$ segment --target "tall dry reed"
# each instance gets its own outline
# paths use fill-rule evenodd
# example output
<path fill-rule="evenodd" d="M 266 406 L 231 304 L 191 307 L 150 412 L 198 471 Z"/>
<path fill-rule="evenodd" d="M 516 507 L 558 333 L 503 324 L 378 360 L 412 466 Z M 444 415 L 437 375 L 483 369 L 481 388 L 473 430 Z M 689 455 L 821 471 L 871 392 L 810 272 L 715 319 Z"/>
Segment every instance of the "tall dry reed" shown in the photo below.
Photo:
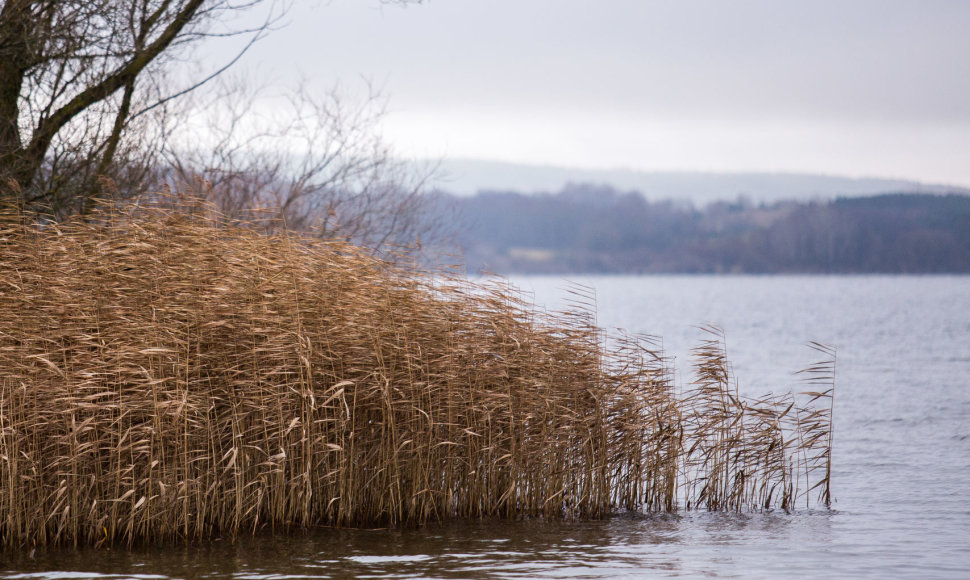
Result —
<path fill-rule="evenodd" d="M 577 287 L 574 307 L 562 314 L 542 313 L 507 283 L 471 283 L 457 276 L 389 265 L 347 244 L 265 233 L 198 212 L 184 213 L 157 207 L 109 211 L 64 223 L 29 224 L 13 209 L 0 214 L 0 545 L 88 545 L 199 541 L 214 536 L 330 525 L 399 525 L 466 517 L 596 517 L 618 508 L 672 511 L 681 506 L 706 509 L 786 508 L 815 488 L 828 504 L 834 351 L 815 345 L 831 359 L 809 369 L 811 406 L 797 406 L 791 397 L 742 400 L 733 388 L 719 330 L 698 349 L 695 382 L 679 394 L 658 341 L 649 337 L 606 337 L 596 325 L 592 293 Z"/>

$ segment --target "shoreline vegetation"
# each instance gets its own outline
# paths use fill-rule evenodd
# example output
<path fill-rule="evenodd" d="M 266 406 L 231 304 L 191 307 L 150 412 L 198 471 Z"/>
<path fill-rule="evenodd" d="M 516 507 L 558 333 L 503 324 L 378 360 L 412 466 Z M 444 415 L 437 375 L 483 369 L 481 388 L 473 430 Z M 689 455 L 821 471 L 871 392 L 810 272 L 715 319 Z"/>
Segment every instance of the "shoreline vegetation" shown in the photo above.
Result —
<path fill-rule="evenodd" d="M 835 350 L 813 343 L 821 361 L 803 371 L 808 392 L 749 399 L 738 395 L 720 329 L 708 325 L 705 339 L 694 351 L 694 371 L 687 385 L 678 389 L 657 337 L 608 335 L 595 324 L 595 297 L 587 288 L 575 287 L 567 312 L 545 313 L 504 281 L 471 282 L 458 273 L 387 263 L 352 245 L 281 232 L 272 235 L 208 211 L 185 212 L 145 202 L 52 223 L 32 222 L 14 208 L 0 214 L 0 544 L 5 550 L 41 546 L 130 546 L 148 543 L 182 543 L 268 531 L 282 532 L 316 526 L 403 526 L 454 518 L 597 518 L 619 510 L 790 510 L 829 504 Z"/>
<path fill-rule="evenodd" d="M 970 195 L 892 194 L 838 198 L 828 201 L 777 201 L 756 203 L 745 197 L 698 206 L 684 201 L 648 199 L 641 193 L 588 184 L 572 184 L 555 193 L 480 192 L 472 197 L 441 196 L 456 205 L 469 222 L 457 238 L 464 250 L 469 272 L 488 271 L 503 274 L 520 274 L 777 273 L 888 273 L 911 274 L 970 273 Z"/>

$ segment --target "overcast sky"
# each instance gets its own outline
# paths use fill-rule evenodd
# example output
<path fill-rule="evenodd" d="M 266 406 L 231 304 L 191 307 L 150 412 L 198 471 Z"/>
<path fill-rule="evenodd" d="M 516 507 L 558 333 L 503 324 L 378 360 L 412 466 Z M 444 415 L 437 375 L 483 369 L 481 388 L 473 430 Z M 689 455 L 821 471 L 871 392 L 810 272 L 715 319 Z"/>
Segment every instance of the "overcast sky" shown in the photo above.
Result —
<path fill-rule="evenodd" d="M 298 1 L 287 15 L 286 24 L 247 54 L 245 67 L 274 82 L 285 83 L 302 77 L 321 90 L 338 82 L 352 88 L 366 78 L 384 89 L 391 112 L 384 124 L 384 135 L 404 156 L 470 158 L 605 169 L 815 172 L 853 176 L 895 177 L 970 186 L 970 0 L 949 0 L 433 0 L 403 8 L 373 0 Z M 224 53 L 212 48 L 209 56 L 214 62 Z"/>

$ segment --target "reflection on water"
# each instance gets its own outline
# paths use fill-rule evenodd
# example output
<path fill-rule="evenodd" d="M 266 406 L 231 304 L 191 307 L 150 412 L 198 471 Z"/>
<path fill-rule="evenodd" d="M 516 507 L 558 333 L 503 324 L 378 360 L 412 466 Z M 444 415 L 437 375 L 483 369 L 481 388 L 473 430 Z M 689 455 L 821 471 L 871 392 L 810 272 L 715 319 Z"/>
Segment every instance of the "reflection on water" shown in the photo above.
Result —
<path fill-rule="evenodd" d="M 627 515 L 591 522 L 474 522 L 433 525 L 414 530 L 321 530 L 289 537 L 259 537 L 195 547 L 67 551 L 63 550 L 0 554 L 0 578 L 194 578 L 234 576 L 239 578 L 360 577 L 508 578 L 557 577 L 588 578 L 631 576 L 786 578 L 966 578 L 970 565 L 970 315 L 970 277 L 714 277 L 660 276 L 586 279 L 598 292 L 600 324 L 662 335 L 669 352 L 677 356 L 682 380 L 684 363 L 697 335 L 690 325 L 707 321 L 722 323 L 727 332 L 728 351 L 742 387 L 756 394 L 793 388 L 792 371 L 806 366 L 806 340 L 830 341 L 839 347 L 836 405 L 833 486 L 836 510 L 794 513 Z M 561 280 L 536 278 L 519 281 L 546 305 L 556 299 Z"/>
<path fill-rule="evenodd" d="M 777 549 L 790 549 L 792 536 L 818 539 L 815 543 L 799 547 L 803 550 L 824 550 L 833 512 L 814 512 L 794 515 L 759 514 L 622 515 L 599 521 L 573 522 L 521 521 L 481 521 L 432 525 L 414 530 L 321 530 L 287 537 L 265 536 L 196 547 L 154 547 L 129 552 L 125 550 L 40 551 L 12 556 L 6 578 L 184 578 L 233 576 L 239 578 L 363 577 L 380 578 L 434 577 L 438 578 L 533 577 L 599 578 L 651 572 L 665 576 L 723 575 L 759 551 L 769 562 Z M 786 568 L 776 558 L 778 573 Z"/>

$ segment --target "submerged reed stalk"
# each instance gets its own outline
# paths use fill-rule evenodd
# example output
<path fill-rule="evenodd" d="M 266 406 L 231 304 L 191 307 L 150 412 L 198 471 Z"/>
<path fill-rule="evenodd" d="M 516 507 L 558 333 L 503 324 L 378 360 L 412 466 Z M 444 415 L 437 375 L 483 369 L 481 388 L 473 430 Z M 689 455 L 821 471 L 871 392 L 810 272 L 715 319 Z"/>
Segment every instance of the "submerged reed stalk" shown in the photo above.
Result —
<path fill-rule="evenodd" d="M 108 212 L 60 224 L 29 225 L 13 211 L 0 217 L 0 545 L 90 545 L 198 541 L 215 536 L 326 525 L 348 526 L 413 524 L 437 519 L 479 517 L 598 517 L 618 508 L 648 510 L 786 508 L 814 488 L 829 503 L 833 350 L 815 345 L 832 359 L 808 370 L 809 379 L 829 386 L 809 393 L 813 406 L 798 406 L 788 398 L 745 401 L 732 391 L 720 334 L 700 346 L 696 382 L 678 395 L 661 348 L 651 337 L 606 338 L 596 326 L 591 294 L 577 288 L 575 308 L 560 314 L 541 313 L 506 283 L 473 284 L 461 278 L 388 265 L 347 244 L 265 233 L 197 214 L 142 208 Z"/>

